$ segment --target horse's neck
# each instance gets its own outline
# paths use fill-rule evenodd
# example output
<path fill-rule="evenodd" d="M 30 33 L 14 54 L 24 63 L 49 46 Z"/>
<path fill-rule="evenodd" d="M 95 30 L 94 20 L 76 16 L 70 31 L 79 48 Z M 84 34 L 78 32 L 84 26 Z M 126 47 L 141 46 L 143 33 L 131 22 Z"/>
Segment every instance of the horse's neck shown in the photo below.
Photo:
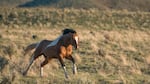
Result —
<path fill-rule="evenodd" d="M 71 44 L 70 40 L 66 40 L 71 37 L 68 36 L 64 37 L 66 36 L 62 36 L 62 37 L 58 42 L 58 46 L 62 46 L 66 47 L 70 45 Z"/>

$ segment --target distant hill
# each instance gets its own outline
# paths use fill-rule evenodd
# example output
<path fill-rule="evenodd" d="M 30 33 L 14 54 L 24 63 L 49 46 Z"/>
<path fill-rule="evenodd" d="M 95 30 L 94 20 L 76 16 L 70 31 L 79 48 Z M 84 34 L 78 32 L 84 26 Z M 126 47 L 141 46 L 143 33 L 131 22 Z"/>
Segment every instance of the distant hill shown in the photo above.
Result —
<path fill-rule="evenodd" d="M 119 10 L 122 9 L 126 9 L 132 11 L 140 10 L 143 11 L 150 11 L 150 0 L 0 0 L 0 6 L 3 7 L 47 7 L 64 8 L 68 7 L 71 8 L 69 7 L 78 8 L 82 8 L 86 9 L 91 8 L 108 9 L 115 9 Z"/>
<path fill-rule="evenodd" d="M 0 0 L 0 7 L 15 7 L 20 4 L 23 4 L 29 1 L 32 1 L 30 0 Z"/>

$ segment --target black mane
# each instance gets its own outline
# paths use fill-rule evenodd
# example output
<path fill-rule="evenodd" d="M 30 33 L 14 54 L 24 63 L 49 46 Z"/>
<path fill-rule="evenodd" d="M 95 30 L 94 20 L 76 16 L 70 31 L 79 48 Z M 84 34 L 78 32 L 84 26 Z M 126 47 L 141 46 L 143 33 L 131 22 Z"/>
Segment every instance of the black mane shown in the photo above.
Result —
<path fill-rule="evenodd" d="M 64 29 L 63 31 L 62 29 L 63 35 L 70 33 L 76 33 L 76 31 L 72 29 Z"/>

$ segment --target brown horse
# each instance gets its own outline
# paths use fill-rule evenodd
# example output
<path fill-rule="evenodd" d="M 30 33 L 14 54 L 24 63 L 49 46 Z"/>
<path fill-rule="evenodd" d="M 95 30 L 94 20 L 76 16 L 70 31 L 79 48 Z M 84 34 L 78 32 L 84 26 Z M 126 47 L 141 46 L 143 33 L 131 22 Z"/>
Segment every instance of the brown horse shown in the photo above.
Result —
<path fill-rule="evenodd" d="M 35 43 L 33 43 L 29 45 L 25 48 L 25 52 L 24 55 L 25 55 L 30 51 L 34 49 L 36 50 L 33 52 L 41 52 L 46 46 L 52 42 L 52 40 L 42 40 L 42 41 Z M 63 30 L 62 31 L 63 35 L 70 33 L 76 33 L 76 31 L 72 29 L 67 28 Z"/>
<path fill-rule="evenodd" d="M 23 73 L 24 76 L 25 74 L 26 76 L 27 72 L 34 61 L 34 60 L 38 58 L 39 56 L 44 55 L 45 59 L 41 64 L 40 67 L 40 75 L 43 76 L 43 68 L 51 59 L 55 58 L 59 60 L 61 64 L 61 65 L 63 68 L 65 75 L 66 78 L 68 78 L 68 77 L 65 66 L 63 59 L 65 58 L 72 61 L 73 63 L 73 72 L 74 74 L 78 72 L 77 71 L 75 61 L 73 57 L 72 56 L 72 49 L 74 45 L 75 49 L 79 48 L 78 47 L 78 37 L 77 33 L 69 33 L 67 34 L 66 34 L 62 36 L 61 36 L 54 41 L 52 42 L 48 45 L 40 52 L 36 51 L 38 52 L 34 52 L 34 53 L 27 68 L 26 69 Z"/>

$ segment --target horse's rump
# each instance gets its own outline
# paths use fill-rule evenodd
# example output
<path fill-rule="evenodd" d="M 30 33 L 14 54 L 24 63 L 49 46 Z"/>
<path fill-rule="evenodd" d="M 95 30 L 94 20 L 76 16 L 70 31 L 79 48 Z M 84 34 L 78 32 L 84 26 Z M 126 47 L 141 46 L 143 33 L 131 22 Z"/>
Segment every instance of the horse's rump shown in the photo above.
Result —
<path fill-rule="evenodd" d="M 30 53 L 28 52 L 36 48 L 40 48 L 39 47 L 43 49 L 44 48 L 52 42 L 53 41 L 47 40 L 42 40 L 42 41 L 35 43 L 33 43 L 27 46 L 24 51 L 24 55 L 27 55 L 25 54 Z"/>

